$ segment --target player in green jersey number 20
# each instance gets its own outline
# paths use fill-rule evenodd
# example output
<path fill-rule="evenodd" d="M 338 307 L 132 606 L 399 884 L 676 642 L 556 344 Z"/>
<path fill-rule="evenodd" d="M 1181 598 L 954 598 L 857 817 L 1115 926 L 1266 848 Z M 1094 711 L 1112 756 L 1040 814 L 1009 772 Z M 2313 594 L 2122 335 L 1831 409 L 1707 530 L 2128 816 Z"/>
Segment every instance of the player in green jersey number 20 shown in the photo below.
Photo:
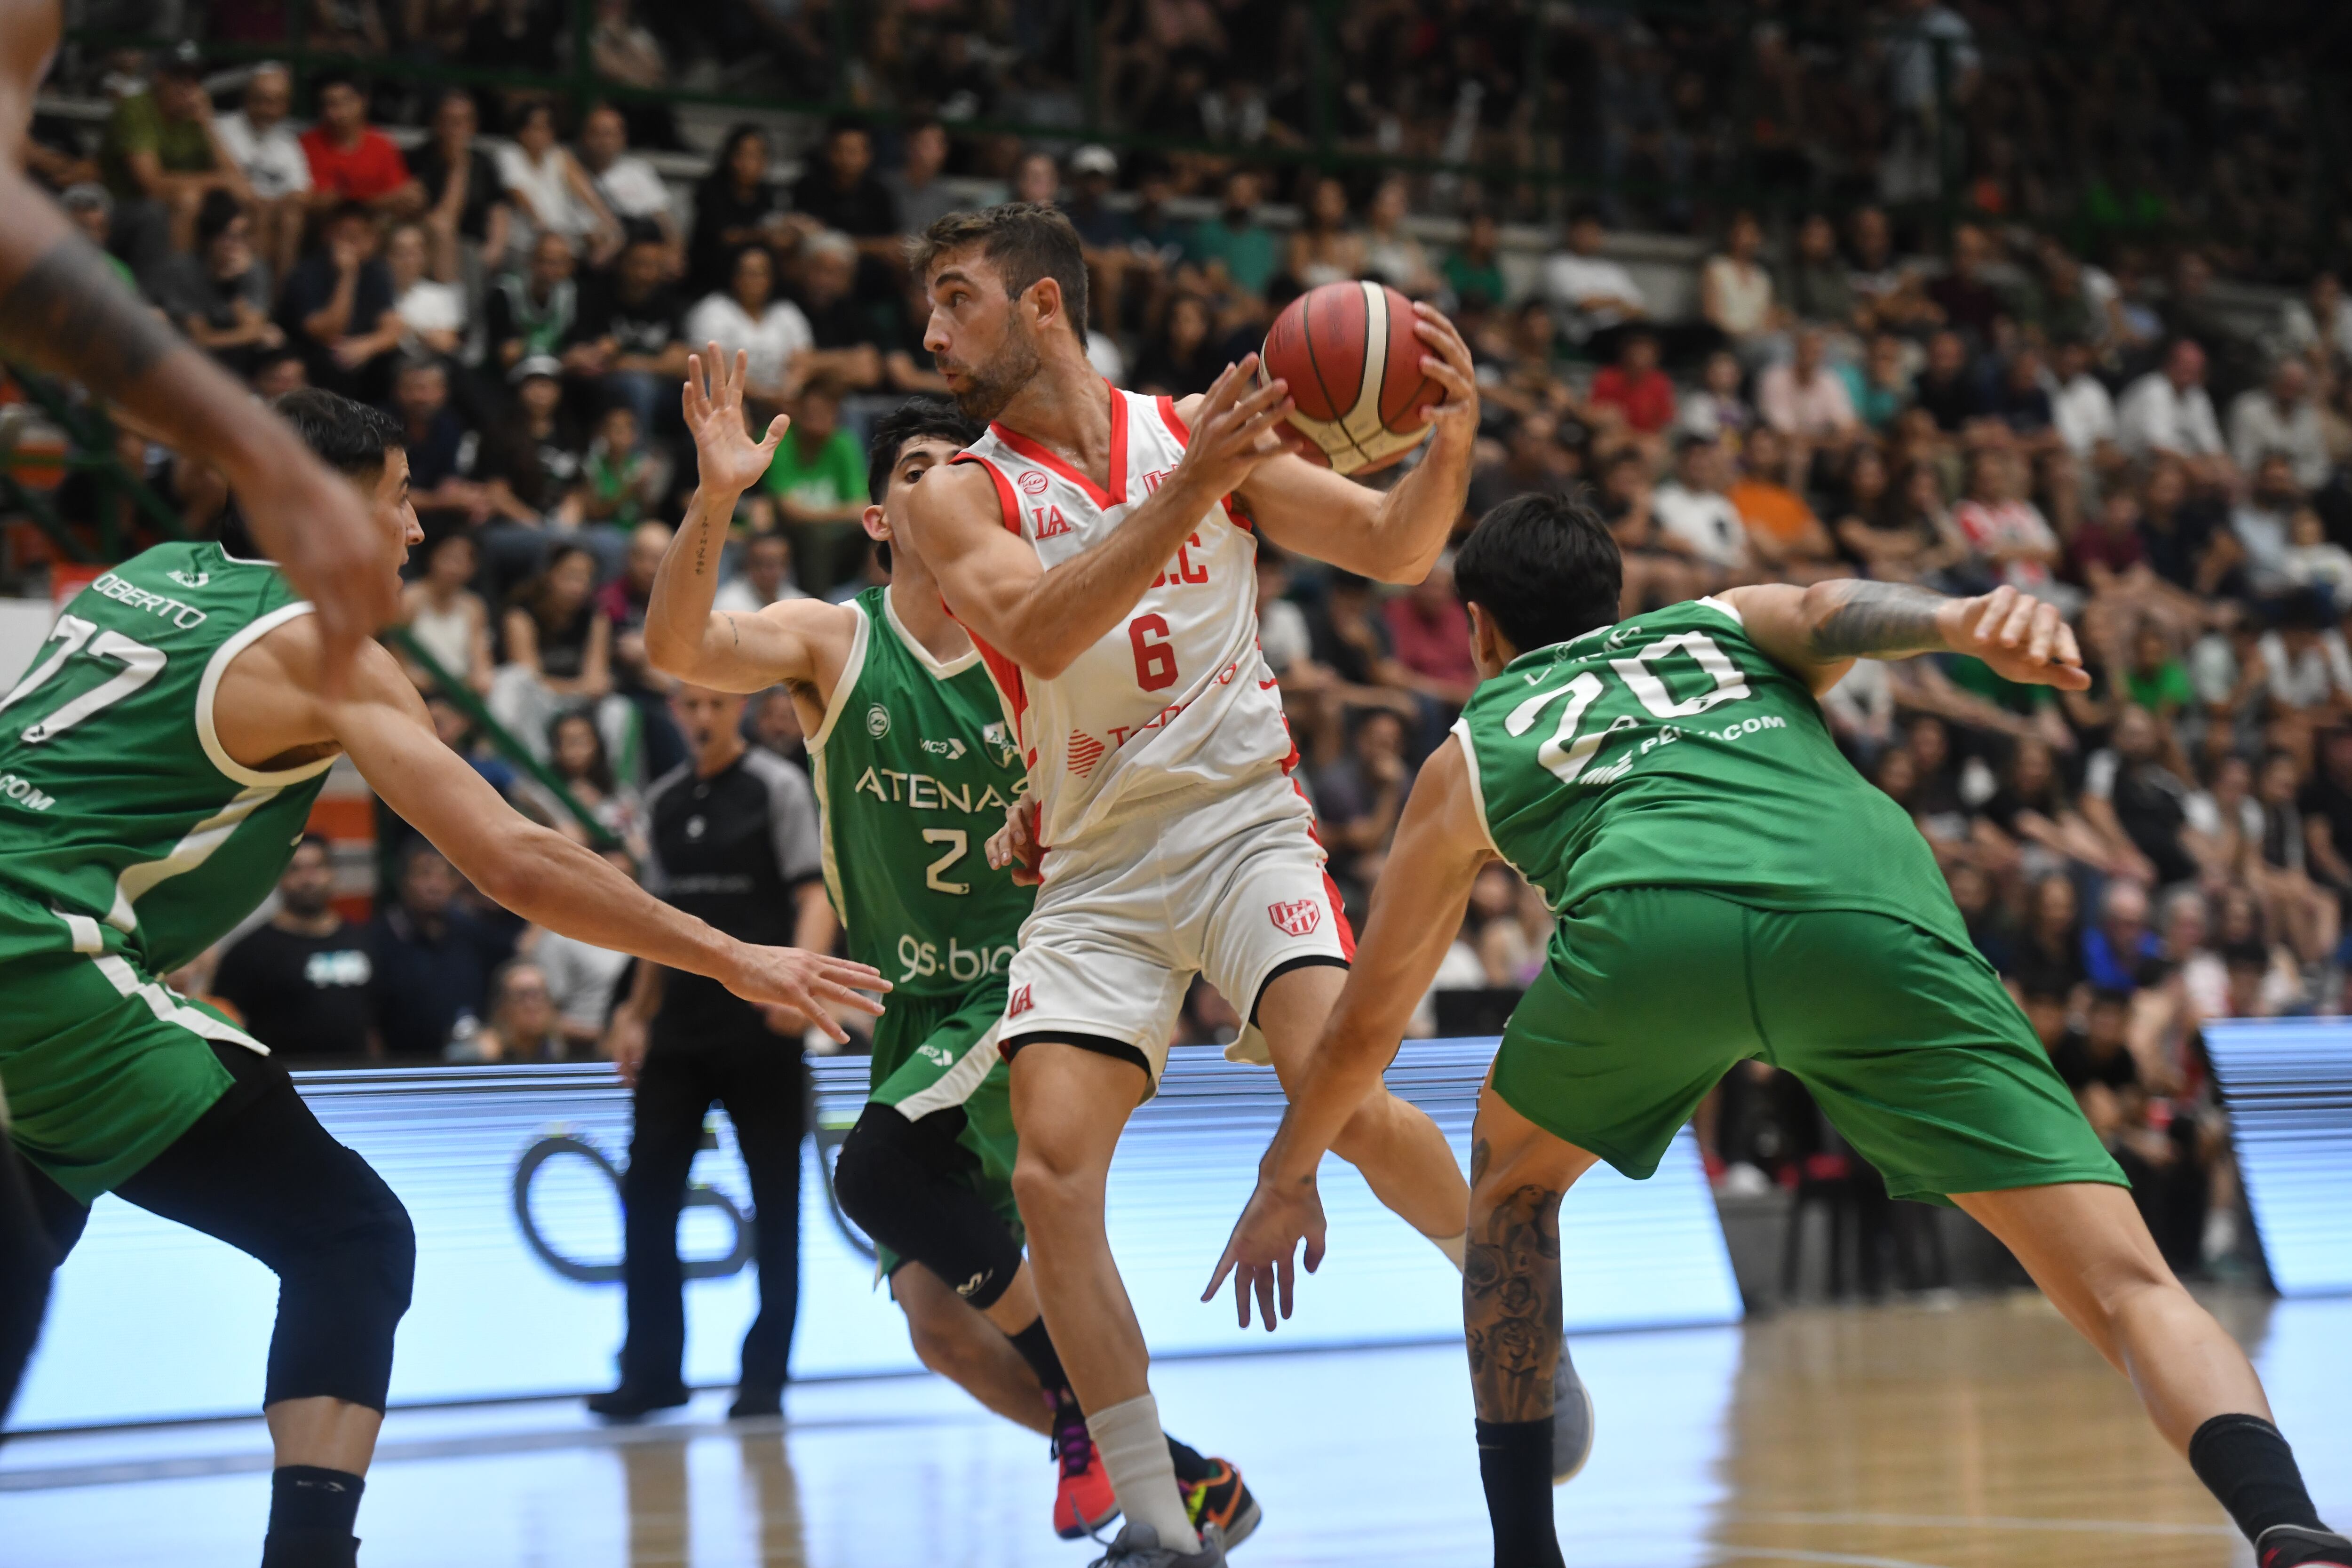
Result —
<path fill-rule="evenodd" d="M 1558 1205 L 1596 1158 L 1641 1178 L 1718 1076 L 1739 1058 L 1759 1057 L 1796 1074 L 1897 1195 L 1955 1203 L 2000 1237 L 2062 1311 L 2136 1386 L 2157 1426 L 2256 1543 L 2261 1568 L 2352 1564 L 2352 1542 L 2324 1530 L 2246 1355 L 2170 1275 L 2105 1152 L 2063 1087 L 2021 1012 L 1967 940 L 1924 839 L 1837 754 L 1814 702 L 1859 658 L 1973 654 L 2008 679 L 2080 690 L 2090 683 L 2057 610 L 2008 588 L 1967 601 L 1874 582 L 1755 586 L 1615 624 L 1621 563 L 1607 531 L 1587 506 L 1528 496 L 1482 519 L 1456 558 L 1483 685 L 1417 780 L 1373 900 L 1359 957 L 1210 1286 L 1234 1269 L 1241 1310 L 1288 1315 L 1297 1244 L 1313 1269 L 1325 1247 L 1316 1163 L 1381 1074 L 1457 926 L 1478 869 L 1499 856 L 1537 883 L 1560 921 L 1547 968 L 1512 1016 L 1476 1113 L 1465 1307 L 1479 1446 L 1498 1568 L 1559 1564 L 1548 1482 L 1549 1365 L 1562 1312 Z"/>
<path fill-rule="evenodd" d="M 934 579 L 894 528 L 913 489 L 981 432 L 946 403 L 915 399 L 878 424 L 872 442 L 865 527 L 885 550 L 891 583 L 844 605 L 792 598 L 754 613 L 714 612 L 719 558 L 738 496 L 763 473 L 787 422 L 780 417 L 754 442 L 743 416 L 744 357 L 710 349 L 691 363 L 682 403 L 698 447 L 699 487 L 655 582 L 645 634 L 649 657 L 667 672 L 716 689 L 751 692 L 784 684 L 810 737 L 824 831 L 826 882 L 855 956 L 881 968 L 899 987 L 875 1038 L 871 1099 L 838 1153 L 835 1187 L 845 1213 L 876 1240 L 919 1355 L 995 1412 L 1052 1437 L 1061 1473 L 1054 1511 L 1056 1532 L 1076 1539 L 1116 1516 L 1116 1501 L 1040 1313 L 1010 1188 L 1014 1147 L 1006 1070 L 996 1056 L 996 1029 L 1006 1002 L 1003 969 L 1034 897 L 987 864 L 983 845 L 1026 778 L 971 638 L 947 614 Z M 1181 1490 L 1195 1519 L 1245 1535 L 1257 1509 L 1233 1467 L 1171 1441 Z"/>
<path fill-rule="evenodd" d="M 278 1272 L 281 1296 L 263 1402 L 278 1460 L 264 1568 L 341 1568 L 356 1561 L 352 1525 L 388 1391 L 394 1328 L 408 1302 L 415 1245 L 404 1210 L 373 1171 L 323 1131 L 276 1063 L 223 1016 L 161 982 L 257 904 L 287 863 L 318 778 L 339 753 L 483 891 L 522 916 L 583 941 L 712 977 L 751 1002 L 783 1004 L 822 1020 L 829 1008 L 882 1009 L 864 994 L 889 986 L 871 967 L 793 949 L 749 947 L 653 899 L 599 857 L 520 816 L 435 732 L 420 695 L 381 646 L 365 644 L 340 693 L 323 689 L 324 630 L 232 519 L 220 543 L 163 545 L 118 567 L 67 606 L 52 652 L 7 694 L 0 765 L 50 797 L 37 811 L 19 798 L 0 817 L 0 1075 L 18 1110 L 9 1136 L 32 1165 L 33 1201 L 55 1254 L 68 1250 L 102 1191 L 236 1245 Z M 386 415 L 331 394 L 304 390 L 277 408 L 367 505 L 381 533 L 385 575 L 419 537 L 398 426 Z M 12 1293 L 38 1283 L 0 1275 Z"/>

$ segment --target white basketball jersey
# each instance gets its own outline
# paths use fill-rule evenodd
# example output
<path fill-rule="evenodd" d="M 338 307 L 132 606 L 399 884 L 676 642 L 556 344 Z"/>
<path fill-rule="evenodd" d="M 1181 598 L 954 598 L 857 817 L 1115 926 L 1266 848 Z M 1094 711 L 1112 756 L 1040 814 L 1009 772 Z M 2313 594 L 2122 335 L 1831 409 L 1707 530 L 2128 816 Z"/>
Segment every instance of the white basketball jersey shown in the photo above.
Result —
<path fill-rule="evenodd" d="M 1255 537 L 1228 501 L 1207 511 L 1121 624 L 1050 680 L 1028 672 L 975 636 L 1029 765 L 1031 788 L 1040 804 L 1040 841 L 1057 848 L 1177 795 L 1214 795 L 1290 765 L 1295 755 L 1276 681 L 1258 647 Z M 1107 489 L 1030 437 L 997 425 L 954 460 L 981 462 L 993 477 L 1005 528 L 1029 542 L 1048 570 L 1105 541 L 1174 468 L 1190 437 L 1171 401 L 1112 389 L 1109 473 Z"/>

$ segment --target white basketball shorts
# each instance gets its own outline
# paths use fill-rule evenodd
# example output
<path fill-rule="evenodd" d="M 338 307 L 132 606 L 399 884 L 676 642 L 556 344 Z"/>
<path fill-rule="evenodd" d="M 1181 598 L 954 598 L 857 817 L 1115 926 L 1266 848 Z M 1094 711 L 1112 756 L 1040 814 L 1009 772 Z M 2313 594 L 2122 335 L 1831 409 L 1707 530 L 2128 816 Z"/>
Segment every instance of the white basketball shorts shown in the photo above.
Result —
<path fill-rule="evenodd" d="M 1157 1087 L 1182 1003 L 1194 973 L 1203 975 L 1247 1020 L 1267 982 L 1286 968 L 1351 961 L 1355 942 L 1313 830 L 1312 808 L 1286 774 L 1275 772 L 1241 788 L 1118 824 L 1076 847 L 1052 848 L 1044 865 L 1045 882 L 1010 965 L 1001 1048 L 1008 1058 L 1033 1038 L 1063 1037 L 1138 1061 Z M 1267 1062 L 1253 1028 L 1229 1056 Z"/>

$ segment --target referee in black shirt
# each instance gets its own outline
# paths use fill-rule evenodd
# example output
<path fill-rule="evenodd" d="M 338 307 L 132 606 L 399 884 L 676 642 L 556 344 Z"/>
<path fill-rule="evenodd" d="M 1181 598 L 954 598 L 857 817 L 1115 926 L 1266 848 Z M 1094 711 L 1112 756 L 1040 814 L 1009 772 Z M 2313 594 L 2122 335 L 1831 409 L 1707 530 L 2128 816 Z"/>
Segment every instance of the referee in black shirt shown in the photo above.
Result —
<path fill-rule="evenodd" d="M 801 1161 L 805 1098 L 800 1037 L 807 1020 L 744 1002 L 713 981 L 640 963 L 630 996 L 616 1012 L 613 1043 L 616 1066 L 635 1089 L 635 1125 L 623 1187 L 627 1325 L 618 1388 L 587 1401 L 592 1412 L 623 1420 L 685 1403 L 683 1274 L 676 1230 L 707 1113 L 714 1100 L 727 1110 L 747 1168 L 755 1212 L 761 1308 L 744 1340 L 734 1416 L 778 1413 L 796 1313 Z M 837 928 L 824 890 L 817 810 L 810 783 L 793 765 L 748 745 L 740 734 L 746 699 L 687 685 L 671 700 L 692 760 L 657 779 L 646 795 L 650 848 L 645 880 L 648 890 L 739 940 L 831 951 Z"/>

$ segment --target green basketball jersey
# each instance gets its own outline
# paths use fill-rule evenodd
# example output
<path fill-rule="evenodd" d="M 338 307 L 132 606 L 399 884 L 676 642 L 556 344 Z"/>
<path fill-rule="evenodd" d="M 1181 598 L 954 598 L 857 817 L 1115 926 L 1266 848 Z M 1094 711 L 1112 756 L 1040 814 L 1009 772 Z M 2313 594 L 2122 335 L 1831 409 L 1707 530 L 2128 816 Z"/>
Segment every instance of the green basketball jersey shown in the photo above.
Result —
<path fill-rule="evenodd" d="M 1455 729 L 1468 754 L 1485 823 L 1495 847 L 1562 913 L 1602 889 L 1644 885 L 1703 889 L 1766 910 L 1865 910 L 1901 918 L 1968 949 L 1969 939 L 1929 847 L 1902 807 L 1861 777 L 1836 747 L 1810 689 L 1750 643 L 1735 610 L 1704 598 L 1641 616 L 1522 656 L 1475 693 Z"/>
<path fill-rule="evenodd" d="M 944 996 L 1003 976 L 1035 895 L 987 865 L 983 845 L 1003 826 L 1007 804 L 1026 788 L 1026 768 L 1004 724 L 1000 700 L 976 652 L 950 663 L 937 662 L 898 623 L 883 587 L 857 595 L 858 624 L 846 666 L 810 748 L 824 829 L 823 866 L 830 898 L 845 928 L 850 955 L 880 970 L 899 992 Z"/>
<path fill-rule="evenodd" d="M 270 773 L 246 767 L 226 755 L 214 730 L 212 700 L 233 657 L 271 629 L 309 609 L 273 566 L 230 558 L 214 542 L 161 545 L 107 573 L 71 600 L 29 668 L 0 701 L 0 883 L 64 916 L 113 929 L 118 944 L 152 973 L 163 974 L 198 955 L 267 897 L 290 857 L 332 758 Z"/>

